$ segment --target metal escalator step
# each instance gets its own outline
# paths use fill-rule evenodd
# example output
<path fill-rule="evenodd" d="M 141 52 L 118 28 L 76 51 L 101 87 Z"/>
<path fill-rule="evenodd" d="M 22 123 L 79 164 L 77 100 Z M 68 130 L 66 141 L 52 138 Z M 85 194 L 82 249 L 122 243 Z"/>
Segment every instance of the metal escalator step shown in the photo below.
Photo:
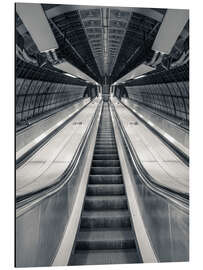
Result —
<path fill-rule="evenodd" d="M 113 195 L 115 196 L 110 195 L 108 196 L 86 196 L 85 198 L 84 209 L 87 210 L 95 210 L 97 209 L 102 210 L 109 209 L 107 210 L 114 209 L 127 209 L 127 199 L 125 195 Z"/>
<path fill-rule="evenodd" d="M 134 263 L 138 261 L 138 253 L 135 247 L 135 240 L 131 225 L 130 214 L 128 210 L 127 199 L 125 192 L 116 142 L 108 104 L 104 103 L 103 107 L 92 161 L 86 195 L 84 202 L 84 208 L 81 216 L 80 229 L 77 236 L 74 253 L 71 257 L 69 265 L 82 265 L 120 263 Z"/>
<path fill-rule="evenodd" d="M 107 195 L 124 195 L 125 193 L 125 189 L 123 184 L 108 184 L 110 185 L 102 184 L 89 184 L 87 190 L 87 194 L 88 196 L 93 195 L 93 196 L 100 195 L 98 196 Z"/>
<path fill-rule="evenodd" d="M 110 139 L 106 140 L 102 139 L 103 140 L 99 139 L 101 140 L 96 140 L 96 144 L 116 144 L 115 140 L 114 139 Z"/>
<path fill-rule="evenodd" d="M 112 149 L 111 149 L 105 148 L 107 149 L 96 149 L 94 150 L 94 154 L 109 154 L 109 155 L 113 154 L 117 154 L 118 153 L 116 148 Z"/>
<path fill-rule="evenodd" d="M 119 167 L 120 165 L 120 161 L 118 160 L 111 160 L 113 159 L 108 160 L 108 156 L 106 160 L 102 159 L 104 160 L 95 160 L 93 156 L 92 166 L 95 167 L 106 167 L 104 166 L 109 167 Z"/>
<path fill-rule="evenodd" d="M 98 129 L 98 135 L 102 135 L 101 134 L 105 135 L 109 135 L 110 133 L 110 135 L 114 133 L 112 128 L 110 128 L 107 130 L 108 129 L 105 130 L 101 128 L 102 129 Z"/>
<path fill-rule="evenodd" d="M 93 159 L 94 160 L 119 160 L 119 158 L 117 154 L 94 154 Z"/>
<path fill-rule="evenodd" d="M 130 215 L 128 210 L 102 210 L 98 211 L 84 211 L 83 212 L 81 220 L 81 228 L 109 228 L 122 227 L 122 228 L 131 226 L 130 219 Z"/>
<path fill-rule="evenodd" d="M 96 144 L 95 146 L 95 150 L 117 150 L 117 146 L 115 145 L 111 145 L 113 144 L 109 145 L 100 145 Z"/>
<path fill-rule="evenodd" d="M 105 140 L 107 141 L 97 142 L 96 141 L 96 146 L 104 146 L 108 147 L 112 146 L 116 147 L 116 145 L 115 141 L 111 141 Z"/>
<path fill-rule="evenodd" d="M 111 174 L 121 174 L 121 168 L 119 167 L 91 167 L 91 172 L 89 172 L 93 175 L 102 174 L 106 175 Z"/>
<path fill-rule="evenodd" d="M 105 134 L 99 133 L 97 135 L 97 139 L 100 139 L 105 138 L 103 139 L 110 138 L 115 139 L 115 137 L 114 133 L 109 134 Z"/>
<path fill-rule="evenodd" d="M 103 134 L 98 134 L 96 139 L 105 139 L 103 140 L 110 139 L 115 140 L 115 138 L 114 134 L 105 135 Z"/>
<path fill-rule="evenodd" d="M 88 249 L 90 250 L 99 249 L 103 250 L 104 249 L 124 249 L 135 248 L 134 236 L 132 232 L 131 228 L 116 228 L 109 230 L 110 229 L 100 228 L 98 229 L 81 229 L 78 235 L 77 241 L 76 244 L 76 249 L 79 250 L 84 250 Z"/>
<path fill-rule="evenodd" d="M 118 264 L 125 264 L 136 263 L 137 261 L 138 253 L 137 255 L 137 250 L 134 248 L 130 249 L 120 249 L 100 250 L 90 250 L 92 251 L 86 250 L 81 250 L 77 251 L 71 259 L 70 264 L 71 265 L 89 265 Z"/>
<path fill-rule="evenodd" d="M 89 178 L 89 184 L 119 184 L 123 183 L 122 175 L 90 175 Z"/>

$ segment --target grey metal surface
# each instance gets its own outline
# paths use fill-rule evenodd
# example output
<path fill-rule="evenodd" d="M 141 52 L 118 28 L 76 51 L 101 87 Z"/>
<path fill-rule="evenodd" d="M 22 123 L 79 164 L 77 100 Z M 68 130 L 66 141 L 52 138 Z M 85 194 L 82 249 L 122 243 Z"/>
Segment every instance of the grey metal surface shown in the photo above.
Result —
<path fill-rule="evenodd" d="M 124 150 L 124 156 L 122 156 L 121 162 L 127 165 L 128 174 L 130 175 L 131 191 L 130 195 L 128 198 L 130 204 L 130 200 L 132 201 L 137 200 L 141 214 L 148 236 L 157 256 L 158 260 L 162 262 L 168 262 L 189 261 L 189 210 L 172 200 L 169 200 L 147 186 L 132 163 L 129 152 Z M 127 149 L 126 148 L 121 135 L 120 140 L 122 149 Z M 125 170 L 123 170 L 124 180 L 126 176 Z M 121 158 L 120 151 L 119 151 L 119 155 Z M 124 184 L 127 184 L 126 180 Z M 140 230 L 142 228 L 136 228 Z"/>
<path fill-rule="evenodd" d="M 119 159 L 111 160 L 113 159 L 108 160 L 108 154 L 113 150 L 117 155 L 117 149 L 114 136 L 114 133 L 109 110 L 108 103 L 104 102 L 101 118 L 96 141 L 91 170 L 90 171 L 90 177 L 84 202 L 84 208 L 82 213 L 80 227 L 76 239 L 75 248 L 69 262 L 70 265 L 78 265 L 115 263 L 118 255 L 122 257 L 117 259 L 120 263 L 141 262 L 141 258 L 138 256 L 139 250 L 136 244 L 135 236 L 131 226 L 130 218 L 128 210 L 127 201 L 124 185 L 120 184 L 122 181 L 120 165 Z M 102 179 L 108 178 L 109 180 L 113 174 L 117 181 L 113 183 L 109 181 L 102 182 Z M 94 158 L 99 156 L 98 155 L 97 151 L 103 151 L 104 156 L 100 154 L 100 160 Z M 132 255 L 128 262 L 129 250 L 131 255 L 135 254 L 133 259 Z M 98 255 L 94 258 L 95 249 Z"/>
<path fill-rule="evenodd" d="M 187 166 L 179 159 L 176 156 L 167 146 L 163 144 L 157 136 L 156 136 L 146 127 L 130 112 L 123 105 L 119 103 L 117 99 L 111 98 L 113 103 L 121 121 L 127 133 L 138 156 L 143 166 L 150 176 L 158 183 L 173 190 L 183 192 L 181 193 L 188 194 L 189 192 L 189 170 Z"/>
<path fill-rule="evenodd" d="M 175 144 L 184 152 L 188 155 L 189 153 L 189 133 L 188 129 L 184 128 L 176 118 L 167 116 L 169 117 L 167 119 L 164 114 L 156 113 L 147 107 L 142 106 L 135 102 L 129 99 L 122 98 L 122 102 L 128 107 L 135 111 L 139 117 L 140 117 L 146 121 L 154 128 L 160 133 L 167 138 L 174 144 Z"/>
<path fill-rule="evenodd" d="M 69 221 L 77 194 L 79 187 L 85 184 L 80 181 L 84 178 L 83 177 L 87 159 L 91 159 L 91 140 L 87 139 L 87 144 L 84 145 L 84 149 L 83 151 L 77 167 L 72 176 L 70 181 L 65 184 L 59 191 L 50 196 L 48 196 L 37 204 L 35 204 L 16 219 L 16 266 L 19 267 L 50 266 L 53 262 L 63 238 L 65 230 Z M 90 132 L 90 138 L 94 131 L 95 125 Z"/>
<path fill-rule="evenodd" d="M 100 100 L 99 98 L 92 102 L 69 123 L 46 144 L 29 159 L 19 168 L 16 171 L 16 196 L 23 196 L 30 193 L 39 191 L 44 188 L 57 182 L 60 176 L 71 162 L 79 144 L 93 117 L 96 109 Z"/>
<path fill-rule="evenodd" d="M 17 3 L 16 6 L 16 10 L 18 14 L 21 18 L 25 26 L 29 32 L 37 46 L 40 52 L 43 52 L 56 49 L 58 48 L 58 45 L 50 26 L 41 5 L 40 4 L 22 3 Z"/>
<path fill-rule="evenodd" d="M 67 119 L 75 113 L 89 102 L 90 102 L 90 98 L 87 98 L 66 106 L 62 109 L 55 113 L 50 116 L 46 117 L 43 119 L 35 119 L 38 120 L 17 133 L 16 136 L 16 158 L 18 155 L 18 151 L 23 150 L 21 149 L 26 147 L 26 148 L 30 149 L 31 145 L 29 147 L 28 144 L 35 144 L 34 140 L 44 133 L 48 134 L 50 133 L 52 129 L 54 129 L 59 126 Z"/>
<path fill-rule="evenodd" d="M 178 37 L 182 31 L 185 25 L 189 19 L 189 10 L 168 9 L 161 25 L 158 33 L 152 47 L 153 50 L 156 51 L 166 54 L 170 54 L 171 51 Z"/>

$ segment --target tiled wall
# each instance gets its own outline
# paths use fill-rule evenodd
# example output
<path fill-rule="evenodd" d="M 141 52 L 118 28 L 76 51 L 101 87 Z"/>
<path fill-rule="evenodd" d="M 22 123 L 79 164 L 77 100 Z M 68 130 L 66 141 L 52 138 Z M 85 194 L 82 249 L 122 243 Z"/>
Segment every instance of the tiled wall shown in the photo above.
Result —
<path fill-rule="evenodd" d="M 152 109 L 156 112 L 164 112 L 164 113 L 175 117 L 181 120 L 188 122 L 189 120 L 189 85 L 188 81 L 183 81 L 181 82 L 160 83 L 154 84 L 142 85 L 130 86 L 126 86 L 127 91 L 129 99 L 145 105 Z"/>
<path fill-rule="evenodd" d="M 17 78 L 16 81 L 16 123 L 30 119 L 36 116 L 63 106 L 76 100 L 83 98 L 84 93 L 86 88 L 86 86 L 57 83 L 45 81 Z"/>

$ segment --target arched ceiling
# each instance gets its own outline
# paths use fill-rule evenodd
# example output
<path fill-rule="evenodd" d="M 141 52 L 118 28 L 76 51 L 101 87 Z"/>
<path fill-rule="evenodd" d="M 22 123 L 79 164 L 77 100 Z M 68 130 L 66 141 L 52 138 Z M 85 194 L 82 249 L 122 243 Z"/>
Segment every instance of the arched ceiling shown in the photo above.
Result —
<path fill-rule="evenodd" d="M 59 59 L 64 59 L 101 84 L 108 83 L 113 83 L 152 56 L 152 52 L 151 47 L 156 37 L 166 12 L 166 9 L 140 8 L 108 7 L 75 6 L 73 5 L 60 5 L 42 4 L 43 9 L 59 46 L 56 52 Z M 17 16 L 16 24 L 18 33 L 24 38 L 25 44 L 31 55 L 37 56 L 39 53 L 33 41 L 19 17 Z M 173 54 L 178 57 L 185 41 L 188 36 L 188 29 L 186 26 L 173 50 Z"/>

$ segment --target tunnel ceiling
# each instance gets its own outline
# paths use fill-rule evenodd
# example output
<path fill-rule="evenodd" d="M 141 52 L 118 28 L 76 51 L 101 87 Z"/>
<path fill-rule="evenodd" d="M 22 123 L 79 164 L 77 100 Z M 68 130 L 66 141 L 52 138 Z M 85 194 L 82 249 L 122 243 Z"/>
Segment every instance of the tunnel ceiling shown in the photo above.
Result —
<path fill-rule="evenodd" d="M 137 66 L 141 62 L 145 60 L 147 51 L 152 44 L 161 23 L 165 10 L 151 9 L 122 8 L 108 7 L 96 7 L 80 6 L 58 5 L 42 4 L 43 8 L 49 21 L 54 34 L 59 46 L 57 53 L 58 57 L 66 60 L 81 70 L 100 83 L 104 83 L 106 77 L 108 83 L 111 83 Z M 26 45 L 32 54 L 38 54 L 37 49 L 28 33 L 22 23 L 18 16 L 17 23 L 17 27 L 23 35 L 26 40 Z"/>
<path fill-rule="evenodd" d="M 56 52 L 59 58 L 70 63 L 85 73 L 96 81 L 102 84 L 107 83 L 112 83 L 116 81 L 145 61 L 150 59 L 153 53 L 151 48 L 166 12 L 166 9 L 134 8 L 100 7 L 42 4 L 44 10 L 59 46 Z M 40 55 L 43 63 L 43 56 L 39 52 L 22 22 L 16 14 L 16 25 L 19 33 L 23 36 L 26 49 L 28 50 L 29 54 L 37 57 Z M 178 58 L 189 32 L 187 24 L 172 51 L 173 56 Z M 52 69 L 51 64 L 47 68 Z M 48 65 L 45 62 L 45 67 Z"/>
<path fill-rule="evenodd" d="M 104 82 L 104 77 L 106 77 L 108 82 L 112 82 L 116 80 L 122 75 L 130 70 L 145 59 L 146 50 L 151 46 L 159 28 L 161 22 L 147 16 L 129 10 L 125 10 L 117 8 L 79 8 L 79 9 L 62 13 L 49 19 L 56 38 L 60 46 L 59 51 L 64 58 L 69 61 L 72 59 L 72 63 L 92 77 L 100 82 Z M 70 54 L 74 51 L 72 57 Z"/>

